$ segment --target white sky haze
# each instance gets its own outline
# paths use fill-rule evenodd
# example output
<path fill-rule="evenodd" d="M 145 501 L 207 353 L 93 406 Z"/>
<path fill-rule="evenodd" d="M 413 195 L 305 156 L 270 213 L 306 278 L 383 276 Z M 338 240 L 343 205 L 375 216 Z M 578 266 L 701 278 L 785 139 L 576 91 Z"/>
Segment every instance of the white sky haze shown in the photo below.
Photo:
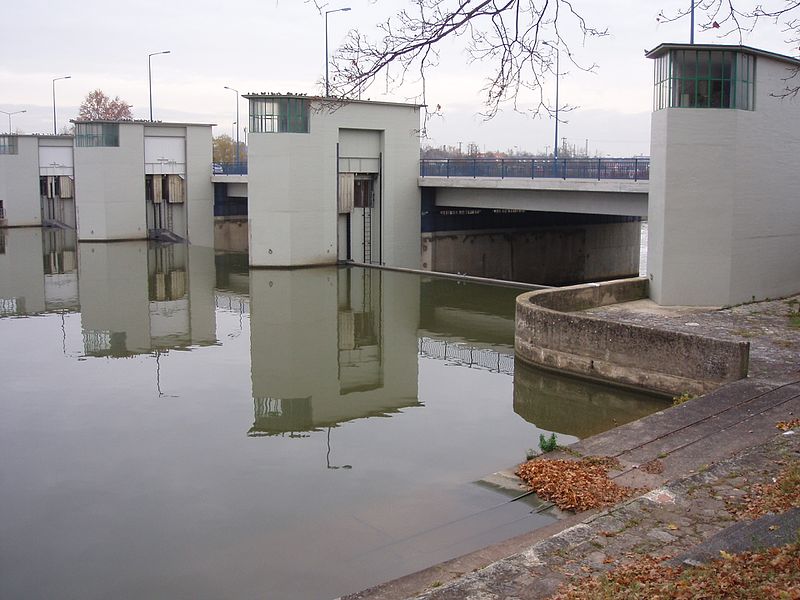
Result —
<path fill-rule="evenodd" d="M 78 106 L 87 93 L 98 88 L 133 105 L 134 118 L 148 119 L 147 54 L 169 49 L 171 54 L 152 57 L 154 119 L 216 123 L 215 134 L 234 132 L 235 94 L 223 88 L 227 85 L 244 93 L 265 91 L 322 94 L 325 68 L 324 19 L 312 5 L 299 0 L 242 0 L 235 2 L 200 0 L 145 0 L 126 4 L 94 0 L 31 0 L 8 3 L 1 9 L 0 62 L 0 111 L 28 111 L 13 117 L 14 128 L 26 133 L 52 133 L 52 78 L 68 75 L 72 78 L 56 82 L 59 130 L 77 115 Z M 643 52 L 663 42 L 688 42 L 689 20 L 660 25 L 655 21 L 659 10 L 675 11 L 689 0 L 574 0 L 574 4 L 594 27 L 610 29 L 608 37 L 572 41 L 572 48 L 579 63 L 600 65 L 594 73 L 585 73 L 561 60 L 560 103 L 576 106 L 559 126 L 559 135 L 582 150 L 587 144 L 590 154 L 618 155 L 649 154 L 649 125 L 652 89 L 652 63 Z M 517 114 L 509 107 L 491 122 L 480 119 L 483 67 L 468 64 L 458 38 L 443 47 L 439 67 L 428 75 L 427 104 L 441 104 L 443 116 L 430 121 L 428 143 L 434 145 L 476 142 L 482 149 L 544 150 L 553 145 L 553 120 Z M 401 0 L 337 0 L 329 3 L 329 9 L 350 6 L 352 11 L 329 15 L 330 50 L 338 45 L 351 27 L 377 37 L 375 25 L 408 3 Z M 407 81 L 403 88 L 386 90 L 379 81 L 362 95 L 373 100 L 418 101 L 420 89 L 418 82 Z M 764 27 L 743 43 L 784 54 L 789 53 L 778 28 Z M 696 33 L 696 43 L 720 42 L 712 33 Z M 247 102 L 241 98 L 239 106 L 242 132 L 247 123 Z M 545 87 L 545 97 L 553 103 L 555 80 Z M 7 129 L 7 116 L 0 113 L 0 132 Z M 734 38 L 721 43 L 738 43 Z"/>

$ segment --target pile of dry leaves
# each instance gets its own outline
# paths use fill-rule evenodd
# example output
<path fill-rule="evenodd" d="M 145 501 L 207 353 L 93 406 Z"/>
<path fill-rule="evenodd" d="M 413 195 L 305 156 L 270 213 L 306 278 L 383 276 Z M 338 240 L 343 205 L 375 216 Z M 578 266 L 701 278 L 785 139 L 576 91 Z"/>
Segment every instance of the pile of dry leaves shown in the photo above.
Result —
<path fill-rule="evenodd" d="M 663 564 L 663 559 L 646 556 L 636 556 L 633 561 L 597 577 L 586 578 L 562 587 L 553 598 L 559 600 L 586 600 L 609 599 L 642 600 L 656 598 L 685 599 L 708 598 L 743 599 L 764 598 L 800 598 L 800 544 L 796 543 L 781 547 L 738 554 L 721 553 L 721 558 L 698 567 L 673 567 Z"/>
<path fill-rule="evenodd" d="M 516 473 L 522 480 L 526 482 L 539 497 L 552 502 L 562 510 L 582 511 L 598 507 L 612 505 L 643 490 L 622 487 L 613 482 L 608 476 L 609 469 L 618 468 L 617 460 L 604 457 L 587 457 L 578 461 L 570 460 L 543 459 L 533 460 L 519 466 Z"/>
<path fill-rule="evenodd" d="M 776 424 L 776 428 L 782 431 L 788 431 L 800 428 L 800 418 L 796 418 L 788 421 L 781 421 Z"/>

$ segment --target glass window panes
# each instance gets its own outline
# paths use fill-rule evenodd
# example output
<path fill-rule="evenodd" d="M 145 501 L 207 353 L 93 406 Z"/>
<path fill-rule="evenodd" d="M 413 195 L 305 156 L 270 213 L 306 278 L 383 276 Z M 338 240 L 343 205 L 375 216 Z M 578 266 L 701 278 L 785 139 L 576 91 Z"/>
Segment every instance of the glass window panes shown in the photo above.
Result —
<path fill-rule="evenodd" d="M 735 108 L 753 111 L 755 56 L 746 53 L 723 50 L 672 50 L 656 59 L 654 105 L 655 110 L 672 107 L 693 108 Z"/>
<path fill-rule="evenodd" d="M 0 154 L 18 154 L 18 140 L 17 136 L 11 135 L 0 136 Z"/>
<path fill-rule="evenodd" d="M 250 133 L 309 133 L 309 99 L 304 97 L 266 96 L 262 98 L 250 98 Z"/>
<path fill-rule="evenodd" d="M 119 123 L 76 123 L 75 132 L 75 143 L 76 147 L 119 147 Z"/>

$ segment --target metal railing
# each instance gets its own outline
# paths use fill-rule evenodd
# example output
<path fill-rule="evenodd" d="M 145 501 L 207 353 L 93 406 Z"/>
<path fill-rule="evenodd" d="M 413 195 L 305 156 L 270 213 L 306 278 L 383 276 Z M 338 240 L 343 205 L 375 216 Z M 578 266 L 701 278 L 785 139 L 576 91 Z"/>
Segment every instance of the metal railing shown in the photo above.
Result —
<path fill-rule="evenodd" d="M 649 180 L 650 157 L 636 157 L 632 158 L 571 158 L 555 160 L 550 158 L 472 158 L 420 159 L 420 177 L 520 178 L 536 179 L 541 178 L 580 179 Z"/>
<path fill-rule="evenodd" d="M 428 337 L 419 337 L 418 342 L 418 355 L 423 357 L 446 361 L 450 363 L 473 368 L 480 368 L 499 373 L 514 375 L 514 356 L 512 348 L 508 353 L 502 353 L 492 349 L 473 347 L 467 344 L 436 339 Z"/>
<path fill-rule="evenodd" d="M 248 165 L 247 161 L 242 161 L 238 162 L 218 162 L 212 163 L 212 174 L 238 175 L 244 175 L 248 173 Z"/>

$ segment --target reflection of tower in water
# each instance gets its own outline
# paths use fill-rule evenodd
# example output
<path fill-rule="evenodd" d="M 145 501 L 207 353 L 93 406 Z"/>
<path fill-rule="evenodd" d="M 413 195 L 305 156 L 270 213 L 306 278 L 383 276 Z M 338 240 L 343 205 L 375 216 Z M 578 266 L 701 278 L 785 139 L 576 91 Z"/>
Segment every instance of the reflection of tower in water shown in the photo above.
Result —
<path fill-rule="evenodd" d="M 294 271 L 251 271 L 251 358 L 255 419 L 248 436 L 287 435 L 291 437 L 306 437 L 305 433 L 333 427 L 351 420 L 394 413 L 405 407 L 417 406 L 416 322 L 418 317 L 418 285 L 407 285 L 394 299 L 385 290 L 381 270 L 320 268 Z M 385 358 L 387 351 L 397 358 L 389 363 Z M 387 327 L 393 331 L 387 336 Z"/>
<path fill-rule="evenodd" d="M 338 286 L 337 338 L 338 342 L 338 366 L 340 389 L 342 394 L 359 391 L 366 391 L 383 387 L 383 361 L 381 339 L 381 272 L 374 269 L 361 269 L 357 271 L 348 269 L 340 271 Z"/>
<path fill-rule="evenodd" d="M 78 283 L 77 237 L 75 230 L 61 229 L 42 229 L 42 238 L 45 306 L 47 311 L 76 311 L 80 310 Z"/>
<path fill-rule="evenodd" d="M 187 291 L 188 278 L 187 273 L 187 246 L 182 244 L 154 244 L 148 248 L 148 291 L 151 339 L 151 348 L 156 349 L 164 349 L 191 345 L 191 334 L 189 297 Z"/>
<path fill-rule="evenodd" d="M 138 241 L 126 242 L 82 244 L 79 248 L 81 271 L 80 283 L 84 347 L 86 355 L 120 357 L 157 352 L 164 353 L 171 349 L 212 344 L 216 342 L 213 290 L 214 267 L 213 254 L 200 248 L 191 248 L 185 244 L 165 244 Z"/>

